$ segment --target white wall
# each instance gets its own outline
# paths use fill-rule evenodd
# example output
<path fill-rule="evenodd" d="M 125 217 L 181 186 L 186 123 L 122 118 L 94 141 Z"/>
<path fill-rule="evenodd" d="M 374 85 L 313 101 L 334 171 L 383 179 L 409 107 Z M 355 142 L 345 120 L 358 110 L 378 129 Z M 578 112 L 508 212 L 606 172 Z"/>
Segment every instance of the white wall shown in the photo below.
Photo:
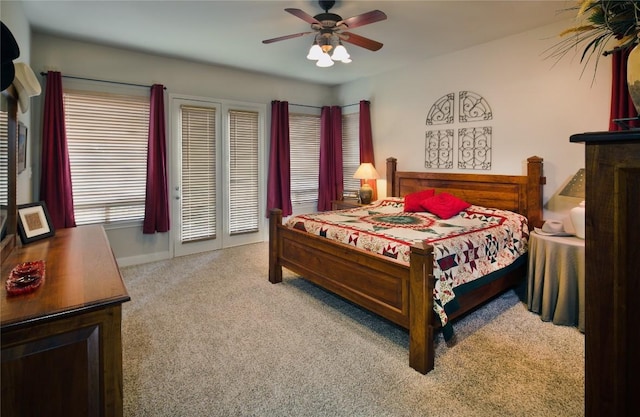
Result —
<path fill-rule="evenodd" d="M 272 100 L 286 100 L 295 103 L 317 106 L 335 103 L 331 88 L 258 74 L 141 53 L 46 35 L 33 33 L 32 66 L 35 72 L 54 70 L 66 75 L 147 85 L 158 83 L 167 86 L 166 96 L 173 94 L 257 103 L 269 106 Z M 129 227 L 106 227 L 110 242 L 120 265 L 145 262 L 170 257 L 172 244 L 169 234 L 142 235 L 141 226 Z M 38 109 L 38 122 L 41 118 L 41 100 L 33 106 Z M 265 120 L 265 131 L 269 132 L 270 120 Z M 41 137 L 39 133 L 34 137 L 36 143 L 40 145 Z"/>
<path fill-rule="evenodd" d="M 410 67 L 344 85 L 339 90 L 340 103 L 348 103 L 367 98 L 371 100 L 372 120 L 376 166 L 382 167 L 380 174 L 384 175 L 385 159 L 390 156 L 398 157 L 399 170 L 424 170 L 424 151 L 427 114 L 433 103 L 444 94 L 470 90 L 486 98 L 493 111 L 493 119 L 484 124 L 493 127 L 492 144 L 492 171 L 441 170 L 445 172 L 482 172 L 496 174 L 525 174 L 526 157 L 536 155 L 544 158 L 544 170 L 547 180 L 544 190 L 545 218 L 564 218 L 568 210 L 580 201 L 564 197 L 553 197 L 580 167 L 584 167 L 584 144 L 569 143 L 569 135 L 589 131 L 608 130 L 610 105 L 611 67 L 610 58 L 602 58 L 594 81 L 593 68 L 589 68 L 581 78 L 582 67 L 578 57 L 572 60 L 569 55 L 557 65 L 555 60 L 544 59 L 544 51 L 558 40 L 556 35 L 567 25 L 558 24 L 544 27 L 415 64 Z M 384 191 L 387 183 L 380 180 L 379 187 Z M 445 126 L 463 127 L 463 124 L 454 124 Z"/>

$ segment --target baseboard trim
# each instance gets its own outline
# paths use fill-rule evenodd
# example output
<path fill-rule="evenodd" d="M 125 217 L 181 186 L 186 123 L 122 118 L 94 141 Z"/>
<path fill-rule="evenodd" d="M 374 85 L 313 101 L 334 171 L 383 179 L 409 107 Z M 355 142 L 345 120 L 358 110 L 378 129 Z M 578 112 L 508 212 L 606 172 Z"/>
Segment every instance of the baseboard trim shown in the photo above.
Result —
<path fill-rule="evenodd" d="M 136 265 L 158 261 L 163 260 L 172 259 L 171 253 L 167 251 L 165 252 L 160 252 L 142 255 L 128 257 L 124 257 L 116 258 L 119 267 L 124 267 Z"/>

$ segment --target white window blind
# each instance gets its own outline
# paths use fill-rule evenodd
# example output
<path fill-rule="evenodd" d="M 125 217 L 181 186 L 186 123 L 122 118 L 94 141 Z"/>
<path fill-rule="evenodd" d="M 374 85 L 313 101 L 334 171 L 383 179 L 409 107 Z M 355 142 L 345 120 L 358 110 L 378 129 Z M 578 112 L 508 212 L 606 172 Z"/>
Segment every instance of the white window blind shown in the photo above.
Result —
<path fill-rule="evenodd" d="M 181 238 L 182 242 L 196 241 L 216 238 L 217 223 L 216 214 L 216 108 L 189 106 L 181 106 L 182 144 L 182 187 L 181 210 Z"/>
<path fill-rule="evenodd" d="M 253 232 L 257 232 L 259 227 L 259 197 L 258 192 L 259 188 L 258 167 L 258 131 L 259 113 L 254 111 L 229 110 L 229 144 L 230 148 L 229 155 L 230 179 L 229 188 L 229 231 L 230 235 Z"/>
<path fill-rule="evenodd" d="M 350 113 L 342 116 L 342 134 L 343 170 L 343 185 L 345 191 L 356 191 L 360 189 L 360 180 L 353 178 L 355 172 L 359 166 L 360 162 L 359 135 L 359 113 Z"/>
<path fill-rule="evenodd" d="M 0 205 L 6 206 L 8 203 L 8 112 L 4 111 L 0 111 L 0 184 Z"/>
<path fill-rule="evenodd" d="M 289 115 L 290 138 L 290 162 L 291 184 L 291 199 L 293 205 L 313 203 L 317 207 L 318 195 L 319 173 L 320 131 L 320 117 L 316 115 L 300 114 L 292 114 Z"/>
<path fill-rule="evenodd" d="M 78 225 L 121 221 L 142 220 L 144 216 L 144 208 L 146 181 L 146 168 L 149 114 L 149 98 L 142 96 L 129 96 L 80 91 L 65 91 L 63 97 L 64 101 L 66 130 L 72 181 L 75 219 Z"/>

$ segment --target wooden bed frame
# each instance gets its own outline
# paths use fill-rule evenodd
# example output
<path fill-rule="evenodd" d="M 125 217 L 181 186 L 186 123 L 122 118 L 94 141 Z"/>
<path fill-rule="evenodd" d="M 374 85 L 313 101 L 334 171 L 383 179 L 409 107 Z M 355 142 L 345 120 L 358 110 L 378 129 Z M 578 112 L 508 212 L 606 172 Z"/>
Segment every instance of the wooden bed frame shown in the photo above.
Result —
<path fill-rule="evenodd" d="M 328 290 L 409 330 L 409 365 L 424 375 L 434 368 L 434 330 L 441 326 L 433 310 L 433 248 L 428 244 L 412 245 L 409 265 L 378 254 L 368 253 L 351 246 L 282 226 L 282 210 L 275 209 L 270 212 L 269 263 L 269 282 L 274 283 L 282 282 L 282 266 Z M 387 158 L 387 196 L 400 196 L 427 188 L 435 188 L 437 192 L 448 192 L 473 204 L 513 211 L 526 215 L 530 228 L 542 226 L 542 187 L 545 182 L 542 172 L 542 158 L 534 156 L 527 159 L 527 176 L 472 174 L 452 174 L 396 171 L 397 163 L 395 158 Z M 526 264 L 519 268 L 486 285 L 456 298 L 461 307 L 448 318 L 454 319 L 517 284 L 525 275 Z"/>

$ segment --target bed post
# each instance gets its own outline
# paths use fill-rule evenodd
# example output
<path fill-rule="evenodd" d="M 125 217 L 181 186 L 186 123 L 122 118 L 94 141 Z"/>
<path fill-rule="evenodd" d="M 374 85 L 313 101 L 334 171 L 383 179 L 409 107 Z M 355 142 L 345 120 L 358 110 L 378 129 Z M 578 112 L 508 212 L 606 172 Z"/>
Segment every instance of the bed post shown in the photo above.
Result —
<path fill-rule="evenodd" d="M 543 221 L 543 186 L 546 182 L 546 178 L 543 176 L 542 167 L 543 158 L 536 156 L 532 156 L 527 159 L 527 217 L 529 221 L 529 228 L 532 229 L 535 227 L 542 227 Z"/>
<path fill-rule="evenodd" d="M 282 282 L 282 267 L 279 263 L 281 245 L 279 244 L 278 233 L 278 226 L 282 225 L 282 209 L 272 209 L 269 218 L 269 281 L 274 284 Z"/>
<path fill-rule="evenodd" d="M 400 197 L 395 194 L 399 191 L 395 187 L 396 174 L 397 166 L 397 159 L 393 157 L 389 157 L 386 161 L 387 161 L 386 170 L 387 172 L 386 176 L 387 184 L 387 197 Z"/>
<path fill-rule="evenodd" d="M 409 294 L 409 361 L 412 368 L 424 375 L 434 368 L 433 318 L 433 291 L 435 285 L 433 275 L 433 247 L 423 242 L 411 247 L 410 259 Z"/>

